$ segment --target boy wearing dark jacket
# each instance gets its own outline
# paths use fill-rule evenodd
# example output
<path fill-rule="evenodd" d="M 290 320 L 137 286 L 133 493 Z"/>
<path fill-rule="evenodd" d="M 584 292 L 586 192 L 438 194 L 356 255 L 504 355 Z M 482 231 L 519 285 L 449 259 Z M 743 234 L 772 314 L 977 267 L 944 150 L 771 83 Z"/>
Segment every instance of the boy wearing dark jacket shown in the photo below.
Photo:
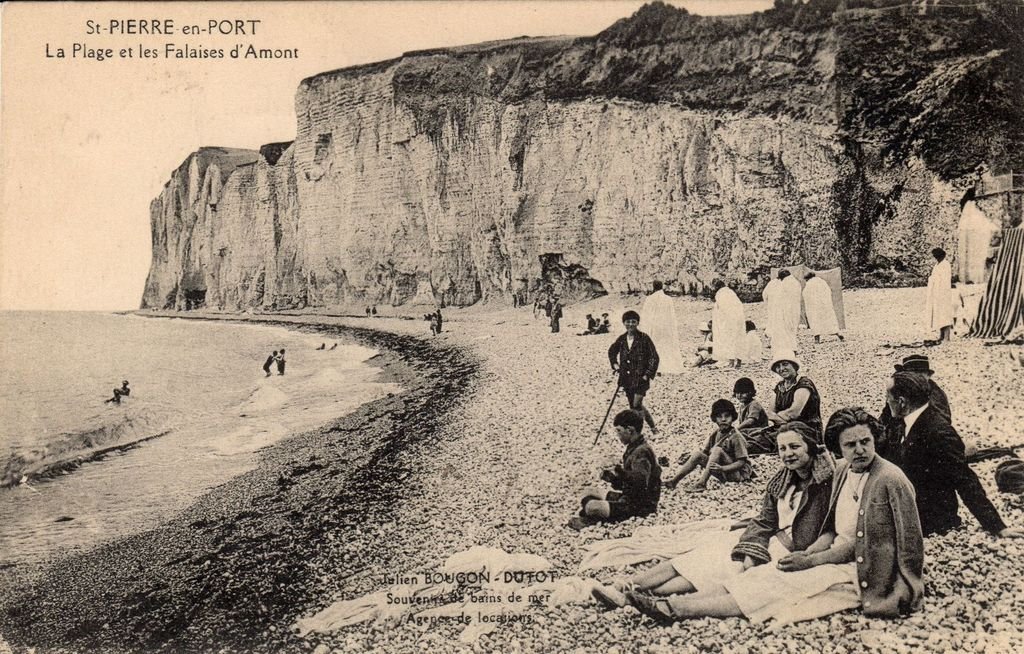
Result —
<path fill-rule="evenodd" d="M 581 502 L 582 506 L 579 516 L 570 520 L 568 526 L 577 530 L 601 521 L 614 522 L 624 520 L 634 516 L 646 516 L 656 511 L 661 489 L 661 470 L 653 450 L 642 434 L 643 419 L 636 411 L 625 410 L 616 415 L 613 422 L 620 441 L 626 447 L 622 463 L 601 472 L 601 479 L 611 484 L 612 490 L 596 487 L 588 488 Z"/>
<path fill-rule="evenodd" d="M 613 342 L 608 352 L 609 359 L 613 372 L 617 372 L 619 377 L 619 385 L 625 393 L 631 408 L 641 414 L 653 433 L 658 434 L 653 419 L 643 401 L 657 372 L 660 359 L 654 344 L 648 335 L 638 330 L 640 316 L 636 311 L 625 311 L 622 318 L 626 332 Z"/>

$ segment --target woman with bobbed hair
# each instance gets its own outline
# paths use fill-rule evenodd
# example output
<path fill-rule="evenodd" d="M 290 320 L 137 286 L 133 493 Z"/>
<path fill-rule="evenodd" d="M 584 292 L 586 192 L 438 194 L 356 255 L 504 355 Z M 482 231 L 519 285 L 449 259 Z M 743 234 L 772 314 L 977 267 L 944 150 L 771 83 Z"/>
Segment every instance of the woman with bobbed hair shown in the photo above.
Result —
<path fill-rule="evenodd" d="M 707 522 L 703 534 L 699 528 L 686 536 L 696 544 L 690 551 L 612 586 L 597 587 L 592 593 L 598 601 L 609 607 L 625 606 L 627 599 L 623 591 L 647 591 L 660 596 L 721 589 L 724 582 L 750 568 L 764 564 L 811 545 L 817 539 L 827 512 L 835 461 L 817 442 L 817 431 L 804 423 L 791 422 L 783 425 L 778 438 L 778 451 L 782 466 L 768 482 L 758 516 L 725 532 L 716 520 Z"/>
<path fill-rule="evenodd" d="M 892 617 L 918 610 L 923 602 L 923 539 L 912 485 L 898 467 L 875 454 L 874 439 L 882 430 L 877 420 L 860 407 L 840 409 L 831 416 L 826 429 L 826 441 L 844 455 L 834 475 L 828 511 L 817 540 L 803 551 L 794 551 L 779 560 L 777 566 L 759 565 L 731 578 L 716 590 L 663 600 L 631 591 L 626 598 L 643 612 L 661 619 L 744 616 L 756 623 L 771 619 L 784 623 L 824 616 L 839 611 L 860 606 L 867 616 Z"/>

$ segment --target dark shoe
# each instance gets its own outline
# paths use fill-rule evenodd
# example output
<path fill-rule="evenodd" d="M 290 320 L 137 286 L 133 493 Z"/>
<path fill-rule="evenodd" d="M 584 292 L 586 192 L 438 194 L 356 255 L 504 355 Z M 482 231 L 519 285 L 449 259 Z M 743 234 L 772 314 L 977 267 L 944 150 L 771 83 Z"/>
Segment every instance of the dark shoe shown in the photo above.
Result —
<path fill-rule="evenodd" d="M 642 613 L 662 623 L 672 623 L 675 619 L 667 600 L 636 592 L 628 591 L 625 595 L 628 602 Z"/>
<path fill-rule="evenodd" d="M 628 601 L 624 593 L 612 586 L 606 585 L 593 587 L 591 594 L 596 601 L 603 606 L 609 609 L 621 608 L 627 605 Z"/>
<path fill-rule="evenodd" d="M 579 531 L 585 528 L 593 525 L 598 522 L 586 517 L 575 516 L 569 520 L 566 526 L 574 530 Z"/>

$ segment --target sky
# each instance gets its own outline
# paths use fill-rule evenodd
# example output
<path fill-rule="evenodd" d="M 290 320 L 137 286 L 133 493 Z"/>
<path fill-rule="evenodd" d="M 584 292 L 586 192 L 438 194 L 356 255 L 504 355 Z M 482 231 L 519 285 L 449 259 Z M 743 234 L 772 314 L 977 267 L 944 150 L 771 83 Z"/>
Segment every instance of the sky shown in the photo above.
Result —
<path fill-rule="evenodd" d="M 256 149 L 266 143 L 293 140 L 295 133 L 294 95 L 300 80 L 324 71 L 397 57 L 404 52 L 521 36 L 592 35 L 636 11 L 644 2 L 621 0 L 619 1 L 344 2 L 3 3 L 0 11 L 0 310 L 128 310 L 138 308 L 151 257 L 149 205 L 187 155 L 206 145 Z M 262 48 L 298 48 L 298 59 L 264 60 L 138 58 L 139 47 L 163 50 L 167 43 L 227 49 L 240 42 Z M 772 0 L 678 0 L 670 2 L 697 14 L 737 14 L 768 9 Z M 175 35 L 109 33 L 111 21 L 174 21 Z M 209 26 L 209 21 L 240 21 L 247 34 L 181 34 L 186 25 Z M 88 54 L 109 48 L 114 56 L 102 59 Z"/>

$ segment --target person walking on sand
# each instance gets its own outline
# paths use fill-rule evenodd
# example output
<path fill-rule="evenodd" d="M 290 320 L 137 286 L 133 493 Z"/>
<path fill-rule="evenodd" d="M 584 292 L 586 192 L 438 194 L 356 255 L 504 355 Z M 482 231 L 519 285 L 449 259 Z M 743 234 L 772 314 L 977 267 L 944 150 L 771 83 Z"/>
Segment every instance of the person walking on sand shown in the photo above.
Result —
<path fill-rule="evenodd" d="M 275 350 L 266 360 L 263 366 L 263 371 L 265 372 L 265 376 L 267 377 L 271 376 L 271 367 L 277 360 L 278 355 L 278 351 Z"/>
<path fill-rule="evenodd" d="M 953 322 L 952 293 L 952 275 L 951 266 L 946 257 L 946 252 L 941 248 L 936 248 L 931 251 L 936 263 L 929 277 L 926 298 L 926 322 L 931 332 L 939 332 L 939 338 L 942 343 L 950 340 Z"/>
<path fill-rule="evenodd" d="M 654 435 L 658 433 L 652 416 L 644 404 L 644 399 L 657 372 L 660 360 L 654 344 L 648 335 L 638 330 L 640 315 L 636 312 L 631 310 L 625 312 L 622 317 L 626 332 L 617 338 L 608 350 L 608 356 L 613 372 L 618 374 L 619 385 L 623 390 L 632 409 L 642 415 Z"/>
<path fill-rule="evenodd" d="M 279 377 L 285 374 L 285 367 L 286 363 L 285 356 L 285 349 L 282 348 L 279 352 L 276 361 L 277 368 Z"/>
<path fill-rule="evenodd" d="M 835 334 L 840 341 L 844 341 L 832 301 L 832 290 L 826 281 L 818 277 L 812 272 L 808 272 L 805 277 L 806 281 L 803 293 L 803 298 L 809 327 L 816 343 L 820 343 L 821 336 Z"/>

